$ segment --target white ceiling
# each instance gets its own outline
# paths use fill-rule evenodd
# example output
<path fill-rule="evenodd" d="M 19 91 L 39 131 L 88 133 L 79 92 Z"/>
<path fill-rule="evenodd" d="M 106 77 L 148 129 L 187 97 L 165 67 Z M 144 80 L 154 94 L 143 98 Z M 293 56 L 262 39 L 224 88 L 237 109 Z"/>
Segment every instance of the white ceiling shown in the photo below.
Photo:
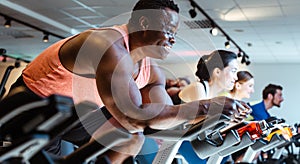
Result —
<path fill-rule="evenodd" d="M 249 56 L 252 63 L 300 63 L 300 20 L 300 0 L 194 0 L 230 37 Z M 30 0 L 0 0 L 0 13 L 4 14 L 61 36 L 66 37 L 89 28 L 126 23 L 128 19 L 130 11 L 137 0 Z M 181 24 L 178 33 L 177 43 L 174 47 L 174 52 L 166 60 L 166 62 L 172 62 L 198 60 L 198 56 L 216 49 L 224 49 L 224 43 L 226 39 L 222 34 L 214 37 L 210 35 L 209 28 L 202 28 L 192 29 L 183 22 L 188 21 L 202 20 L 207 19 L 198 11 L 197 18 L 191 19 L 188 12 L 191 8 L 189 0 L 174 0 L 180 6 Z M 50 35 L 50 42 L 46 43 L 42 42 L 43 33 L 31 28 L 12 21 L 12 27 L 8 29 L 0 26 L 0 48 L 6 48 L 7 54 L 27 60 L 31 60 L 37 56 L 40 52 L 51 44 L 60 39 Z M 4 18 L 0 15 L 0 23 L 5 22 Z M 233 46 L 230 50 L 238 52 L 237 48 Z"/>

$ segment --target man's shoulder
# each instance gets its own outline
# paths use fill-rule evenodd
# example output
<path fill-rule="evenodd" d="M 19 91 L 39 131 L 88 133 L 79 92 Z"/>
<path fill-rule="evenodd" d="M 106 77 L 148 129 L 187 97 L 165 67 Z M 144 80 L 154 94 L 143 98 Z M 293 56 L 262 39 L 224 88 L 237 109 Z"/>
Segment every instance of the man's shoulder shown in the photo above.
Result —
<path fill-rule="evenodd" d="M 100 45 L 106 43 L 110 45 L 120 42 L 119 43 L 125 47 L 123 41 L 124 43 L 124 35 L 119 31 L 114 28 L 100 28 L 98 29 L 90 29 L 83 32 L 82 32 L 81 36 L 82 34 L 86 34 L 86 39 L 88 39 L 94 42 L 95 43 L 100 43 L 99 47 Z"/>

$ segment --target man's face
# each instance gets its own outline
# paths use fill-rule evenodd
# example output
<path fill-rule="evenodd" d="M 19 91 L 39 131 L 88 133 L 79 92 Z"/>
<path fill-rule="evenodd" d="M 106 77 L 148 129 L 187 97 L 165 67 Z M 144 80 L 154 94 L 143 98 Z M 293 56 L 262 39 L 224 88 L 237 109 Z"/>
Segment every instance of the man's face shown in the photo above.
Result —
<path fill-rule="evenodd" d="M 178 13 L 170 9 L 165 9 L 167 10 L 162 10 L 161 18 L 156 18 L 160 20 L 159 21 L 153 22 L 149 25 L 149 30 L 145 31 L 144 35 L 145 35 L 147 40 L 145 40 L 146 46 L 143 47 L 143 52 L 147 52 L 147 56 L 159 59 L 163 59 L 166 58 L 176 41 L 175 39 L 175 35 L 177 31 L 179 24 L 179 17 Z"/>
<path fill-rule="evenodd" d="M 281 102 L 284 100 L 282 94 L 282 90 L 277 89 L 275 94 L 274 94 L 272 102 L 274 106 L 279 107 L 280 107 Z"/>

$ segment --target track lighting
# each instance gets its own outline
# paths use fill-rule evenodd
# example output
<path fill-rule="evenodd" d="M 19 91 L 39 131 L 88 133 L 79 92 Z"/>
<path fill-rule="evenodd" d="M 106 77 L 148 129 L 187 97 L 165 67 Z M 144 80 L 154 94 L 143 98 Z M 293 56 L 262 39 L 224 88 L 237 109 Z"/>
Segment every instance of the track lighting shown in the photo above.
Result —
<path fill-rule="evenodd" d="M 7 18 L 5 18 L 6 22 L 5 20 L 4 27 L 6 28 L 10 28 L 11 26 L 11 20 Z"/>
<path fill-rule="evenodd" d="M 210 30 L 210 32 L 212 35 L 213 36 L 217 36 L 218 34 L 218 28 L 214 27 Z"/>
<path fill-rule="evenodd" d="M 191 18 L 195 18 L 197 15 L 197 13 L 195 9 L 196 9 L 195 2 L 191 1 L 192 10 L 191 8 L 189 11 L 189 13 Z"/>
<path fill-rule="evenodd" d="M 43 38 L 43 42 L 45 42 L 45 43 L 49 41 L 49 34 L 45 33 L 44 34 Z"/>
<path fill-rule="evenodd" d="M 251 62 L 248 60 L 248 62 L 247 60 L 245 64 L 247 65 L 250 65 Z"/>
<path fill-rule="evenodd" d="M 188 0 L 193 8 L 194 9 L 189 10 L 189 13 L 193 19 L 195 17 L 197 13 L 195 13 L 195 9 L 201 13 L 201 14 L 205 16 L 210 23 L 210 26 L 208 27 L 211 27 L 210 32 L 212 36 L 214 36 L 218 35 L 218 33 L 223 35 L 227 40 L 225 43 L 225 48 L 228 49 L 230 48 L 231 44 L 236 48 L 240 51 L 239 52 L 237 55 L 239 57 L 240 57 L 244 56 L 245 53 L 237 43 L 221 28 L 210 16 L 206 13 L 204 9 L 200 8 L 202 7 L 198 5 L 196 1 L 198 0 Z M 247 56 L 245 56 L 244 62 L 245 63 L 249 65 L 250 63 L 250 61 L 246 60 Z M 249 56 L 248 57 L 249 59 Z"/>
<path fill-rule="evenodd" d="M 244 52 L 240 50 L 239 51 L 237 55 L 237 57 L 242 57 L 244 54 Z"/>
<path fill-rule="evenodd" d="M 23 21 L 24 20 L 20 20 L 12 17 L 8 15 L 4 14 L 0 12 L 0 16 L 2 16 L 5 20 L 4 26 L 7 28 L 11 27 L 11 22 L 13 21 L 31 28 L 44 33 L 43 40 L 43 42 L 48 42 L 49 40 L 49 35 L 62 39 L 66 38 L 65 37 L 51 32 L 46 30 L 42 29 L 41 28 L 36 26 Z"/>
<path fill-rule="evenodd" d="M 227 41 L 225 43 L 225 48 L 228 49 L 230 48 L 230 43 L 231 42 Z"/>
<path fill-rule="evenodd" d="M 190 13 L 191 18 L 195 18 L 197 15 L 197 13 L 194 6 L 192 10 L 191 8 L 189 11 L 189 15 Z"/>
<path fill-rule="evenodd" d="M 249 60 L 246 59 L 249 59 L 249 56 L 245 54 L 243 54 L 241 61 L 242 65 L 244 62 L 247 66 L 248 65 L 251 63 Z"/>
<path fill-rule="evenodd" d="M 245 55 L 243 55 L 241 61 L 242 64 L 247 62 L 246 61 Z"/>

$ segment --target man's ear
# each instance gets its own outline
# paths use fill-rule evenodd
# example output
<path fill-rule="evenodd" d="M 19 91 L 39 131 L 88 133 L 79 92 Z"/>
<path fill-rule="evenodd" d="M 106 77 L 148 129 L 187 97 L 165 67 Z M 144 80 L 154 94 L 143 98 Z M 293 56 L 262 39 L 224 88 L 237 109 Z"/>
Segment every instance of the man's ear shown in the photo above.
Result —
<path fill-rule="evenodd" d="M 142 30 L 148 30 L 149 26 L 149 21 L 147 17 L 143 16 L 141 16 L 139 20 L 139 23 Z"/>
<path fill-rule="evenodd" d="M 272 99 L 273 97 L 273 96 L 270 92 L 268 95 L 268 99 Z"/>

